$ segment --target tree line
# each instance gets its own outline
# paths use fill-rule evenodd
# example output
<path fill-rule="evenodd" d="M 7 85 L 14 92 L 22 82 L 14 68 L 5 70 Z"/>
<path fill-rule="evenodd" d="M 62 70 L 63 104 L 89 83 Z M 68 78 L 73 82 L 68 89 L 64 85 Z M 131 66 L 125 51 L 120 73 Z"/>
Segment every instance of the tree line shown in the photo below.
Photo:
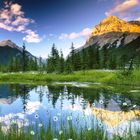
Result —
<path fill-rule="evenodd" d="M 11 51 L 10 55 L 10 59 L 8 64 L 9 65 L 5 66 L 2 64 L 0 64 L 0 71 L 3 72 L 15 72 L 24 71 L 22 72 L 31 71 L 39 71 L 41 74 L 44 70 L 48 73 L 55 73 L 59 74 L 64 73 L 73 73 L 74 71 L 78 71 L 82 70 L 84 72 L 85 70 L 96 69 L 109 69 L 113 70 L 123 68 L 125 72 L 125 70 L 126 64 L 128 60 L 128 55 L 124 52 L 119 59 L 116 54 L 112 54 L 107 48 L 107 45 L 104 45 L 102 51 L 102 55 L 100 51 L 99 53 L 99 48 L 94 49 L 92 45 L 87 48 L 82 48 L 82 50 L 80 51 L 75 49 L 74 44 L 72 43 L 70 48 L 70 52 L 66 60 L 64 59 L 62 50 L 58 51 L 54 44 L 54 42 L 50 53 L 48 56 L 47 62 L 45 63 L 42 62 L 42 57 L 40 56 L 38 61 L 37 58 L 29 57 L 26 50 L 25 49 L 25 44 L 23 44 L 23 48 L 20 60 L 17 55 L 16 55 L 15 59 L 13 56 L 13 52 Z M 133 69 L 133 62 L 135 62 L 136 69 L 140 69 L 140 55 L 136 56 L 134 61 L 134 54 L 131 56 L 129 69 Z"/>

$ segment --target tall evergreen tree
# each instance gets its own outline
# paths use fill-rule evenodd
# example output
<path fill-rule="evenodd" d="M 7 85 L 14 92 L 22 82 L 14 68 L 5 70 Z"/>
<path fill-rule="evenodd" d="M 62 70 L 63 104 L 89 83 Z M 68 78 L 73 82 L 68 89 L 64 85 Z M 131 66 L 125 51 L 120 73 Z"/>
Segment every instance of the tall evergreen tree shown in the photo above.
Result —
<path fill-rule="evenodd" d="M 28 59 L 26 53 L 25 47 L 25 43 L 23 43 L 23 47 L 21 60 L 22 64 L 22 69 L 24 72 L 27 71 L 28 67 L 27 69 L 28 65 Z"/>
<path fill-rule="evenodd" d="M 54 71 L 53 58 L 48 55 L 47 64 L 47 73 L 52 73 Z"/>
<path fill-rule="evenodd" d="M 29 61 L 30 65 L 30 70 L 33 71 L 35 66 L 35 63 L 32 57 L 30 59 L 30 63 Z"/>
<path fill-rule="evenodd" d="M 68 73 L 68 74 L 73 72 L 72 67 L 72 63 L 70 57 L 68 55 L 68 57 L 65 64 L 65 72 Z"/>
<path fill-rule="evenodd" d="M 87 52 L 84 47 L 82 50 L 82 67 L 83 73 L 87 68 L 88 70 L 88 63 L 89 65 L 88 61 L 89 63 L 88 59 L 89 61 L 88 57 Z"/>
<path fill-rule="evenodd" d="M 55 46 L 54 42 L 52 47 L 51 54 L 53 67 L 53 72 L 55 70 L 56 66 L 56 59 L 58 54 L 59 56 L 58 51 L 55 47 Z"/>
<path fill-rule="evenodd" d="M 81 70 L 82 65 L 80 52 L 78 50 L 78 52 L 75 56 L 75 70 L 79 71 L 80 70 Z"/>
<path fill-rule="evenodd" d="M 37 58 L 35 57 L 34 70 L 35 71 L 39 70 L 38 69 Z"/>
<path fill-rule="evenodd" d="M 89 56 L 89 68 L 92 69 L 93 69 L 95 62 L 95 57 L 94 48 L 93 50 L 92 46 L 89 46 L 88 52 Z"/>
<path fill-rule="evenodd" d="M 14 67 L 13 67 L 15 72 L 19 72 L 20 64 L 19 65 L 19 60 L 17 56 L 18 55 L 16 55 L 14 63 Z"/>
<path fill-rule="evenodd" d="M 58 74 L 62 73 L 61 72 L 60 59 L 59 55 L 60 54 L 56 55 L 56 63 L 55 72 Z"/>
<path fill-rule="evenodd" d="M 113 56 L 113 69 L 116 69 L 117 67 L 117 55 L 115 53 Z"/>
<path fill-rule="evenodd" d="M 13 58 L 14 60 L 13 55 L 13 51 L 11 50 L 10 54 L 10 58 L 8 66 L 9 70 L 9 72 L 12 72 L 13 70 L 13 65 L 14 61 Z"/>
<path fill-rule="evenodd" d="M 95 57 L 96 55 L 95 59 L 96 57 L 95 61 L 96 59 L 95 69 L 97 69 L 101 68 L 100 57 L 99 50 L 97 46 L 96 53 Z"/>
<path fill-rule="evenodd" d="M 64 63 L 63 53 L 61 49 L 60 51 L 60 73 L 63 73 L 64 71 L 65 61 Z"/>
<path fill-rule="evenodd" d="M 120 59 L 121 60 L 123 64 L 124 71 L 125 73 L 125 67 L 127 58 L 127 54 L 126 53 L 122 54 L 122 55 Z"/>
<path fill-rule="evenodd" d="M 112 53 L 109 54 L 109 58 L 108 61 L 109 59 L 108 66 L 109 69 L 113 69 L 113 64 L 114 66 L 113 62 L 113 58 Z"/>
<path fill-rule="evenodd" d="M 108 55 L 107 45 L 104 45 L 103 48 L 103 60 L 102 64 L 103 68 L 105 68 L 106 70 L 107 67 Z M 111 55 L 111 57 L 112 57 L 112 56 Z"/>
<path fill-rule="evenodd" d="M 42 72 L 42 57 L 40 55 L 39 60 L 39 69 L 41 75 Z"/>
<path fill-rule="evenodd" d="M 71 49 L 70 55 L 71 53 L 71 57 L 72 67 L 74 71 L 75 69 L 75 64 L 74 66 L 75 56 L 75 50 L 73 42 L 72 43 L 70 50 Z"/>

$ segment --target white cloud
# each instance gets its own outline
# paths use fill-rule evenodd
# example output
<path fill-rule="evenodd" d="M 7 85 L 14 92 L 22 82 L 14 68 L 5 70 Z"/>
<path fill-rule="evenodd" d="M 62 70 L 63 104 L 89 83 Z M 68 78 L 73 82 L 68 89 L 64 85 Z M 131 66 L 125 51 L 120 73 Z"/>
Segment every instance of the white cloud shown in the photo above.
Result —
<path fill-rule="evenodd" d="M 23 30 L 25 30 L 25 26 L 21 25 L 23 26 L 18 26 L 18 28 L 17 29 L 13 29 L 19 32 Z"/>
<path fill-rule="evenodd" d="M 29 29 L 27 30 L 22 32 L 22 33 L 26 33 L 29 34 L 25 36 L 27 37 L 23 37 L 23 40 L 25 40 L 29 43 L 34 43 L 32 42 L 37 43 L 38 43 L 43 40 L 46 36 L 47 35 L 43 35 L 43 36 L 41 39 L 38 34 L 34 33 L 36 32 Z"/>
<path fill-rule="evenodd" d="M 77 34 L 73 32 L 73 34 L 72 32 L 69 36 L 69 39 L 74 39 L 80 37 L 80 34 Z"/>
<path fill-rule="evenodd" d="M 134 15 L 135 17 L 135 11 L 132 11 L 132 9 L 140 4 L 139 1 L 140 0 L 126 0 L 122 3 L 120 3 L 120 1 L 115 2 L 115 5 L 112 9 L 105 13 L 107 16 L 110 16 L 114 14 L 118 14 L 116 15 L 120 18 L 121 17 L 123 17 L 125 20 L 129 18 L 133 18 Z"/>
<path fill-rule="evenodd" d="M 19 16 L 18 16 L 15 21 L 12 22 L 12 25 L 17 25 L 15 26 L 20 25 L 28 25 L 30 22 L 31 21 L 27 18 L 23 18 Z"/>
<path fill-rule="evenodd" d="M 62 33 L 60 37 L 59 35 L 59 38 L 60 40 L 65 39 L 69 38 L 68 37 L 68 35 L 64 33 Z"/>
<path fill-rule="evenodd" d="M 25 13 L 22 11 L 20 11 L 22 6 L 16 3 L 17 4 L 12 4 L 10 8 L 11 9 L 11 13 L 14 15 L 23 15 Z"/>
<path fill-rule="evenodd" d="M 35 20 L 34 19 L 26 18 L 24 16 L 24 12 L 20 10 L 22 6 L 16 3 L 14 4 L 13 5 L 11 0 L 9 3 L 6 1 L 4 2 L 5 6 L 6 9 L 2 8 L 0 11 L 0 28 L 2 28 L 9 31 L 15 31 L 23 33 L 24 33 L 28 34 L 24 37 L 23 36 L 23 40 L 25 40 L 30 43 L 32 42 L 37 43 L 43 40 L 46 36 L 47 35 L 43 35 L 43 36 L 41 39 L 38 34 L 34 33 L 38 31 L 33 31 L 29 29 L 25 29 L 27 28 L 25 27 L 31 23 L 35 23 Z"/>
<path fill-rule="evenodd" d="M 46 39 L 49 41 L 51 39 Z"/>
<path fill-rule="evenodd" d="M 60 35 L 62 36 L 59 36 L 59 39 L 68 39 L 66 38 L 73 39 L 83 37 L 87 38 L 92 32 L 93 29 L 85 28 L 82 32 L 78 33 L 74 33 L 74 32 L 69 35 L 68 35 L 64 33 Z"/>
<path fill-rule="evenodd" d="M 0 28 L 2 28 L 9 31 L 13 31 L 15 29 L 11 26 L 5 25 L 5 24 L 0 22 Z"/>
<path fill-rule="evenodd" d="M 54 36 L 56 37 L 58 36 L 54 34 L 50 34 L 50 36 Z"/>

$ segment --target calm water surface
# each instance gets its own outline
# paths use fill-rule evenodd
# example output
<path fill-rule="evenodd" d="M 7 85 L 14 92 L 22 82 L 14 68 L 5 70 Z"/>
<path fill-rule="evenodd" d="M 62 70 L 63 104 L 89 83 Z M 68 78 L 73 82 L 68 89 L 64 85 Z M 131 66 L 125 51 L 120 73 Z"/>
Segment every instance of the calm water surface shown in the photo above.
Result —
<path fill-rule="evenodd" d="M 57 85 L 39 85 L 41 86 L 33 85 L 11 84 L 0 84 L 0 107 L 1 111 L 0 120 L 2 126 L 2 130 L 5 131 L 7 130 L 5 129 L 10 127 L 10 122 L 9 117 L 13 120 L 17 118 L 18 120 L 19 130 L 24 119 L 26 123 L 26 128 L 29 124 L 29 120 L 34 126 L 37 124 L 42 123 L 46 128 L 49 122 L 48 120 L 51 119 L 52 125 L 52 130 L 55 125 L 60 132 L 60 127 L 61 121 L 64 121 L 67 128 L 69 120 L 65 117 L 72 116 L 72 122 L 73 126 L 78 127 L 83 127 L 84 129 L 86 123 L 87 128 L 92 127 L 91 122 L 94 121 L 94 124 L 98 123 L 102 123 L 102 126 L 105 132 L 109 132 L 109 134 L 118 133 L 122 134 L 124 131 L 129 132 L 130 122 L 131 122 L 132 131 L 136 125 L 136 128 L 140 126 L 140 122 L 139 118 L 140 114 L 140 94 L 135 94 L 135 95 L 127 93 L 117 93 L 114 91 L 103 88 L 86 88 L 87 84 L 82 84 L 76 85 L 76 83 L 72 83 L 76 86 L 67 86 L 68 82 L 66 85 L 60 86 L 58 82 Z M 58 116 L 58 121 L 54 122 L 53 117 Z M 37 120 L 35 117 L 38 113 L 39 117 Z M 101 99 L 103 102 L 103 104 L 100 103 Z M 84 115 L 85 119 L 81 119 Z M 124 102 L 128 105 L 123 105 Z M 80 130 L 77 127 L 76 131 Z M 35 127 L 32 129 L 35 131 Z M 95 106 L 92 105 L 94 102 Z M 84 109 L 85 113 L 82 112 Z M 61 115 L 56 114 L 60 113 Z M 42 121 L 41 123 L 40 118 Z"/>

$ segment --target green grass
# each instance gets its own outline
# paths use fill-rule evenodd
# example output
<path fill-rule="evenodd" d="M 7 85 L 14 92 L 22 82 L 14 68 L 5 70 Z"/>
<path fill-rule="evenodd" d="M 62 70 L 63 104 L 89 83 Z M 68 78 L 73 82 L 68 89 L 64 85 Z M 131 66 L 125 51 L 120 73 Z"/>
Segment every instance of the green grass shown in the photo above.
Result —
<path fill-rule="evenodd" d="M 107 72 L 102 70 L 98 71 L 94 70 L 88 70 L 84 72 L 82 71 L 75 71 L 74 73 L 70 74 L 58 74 L 54 73 L 50 74 L 40 74 L 36 72 L 33 72 L 36 74 L 32 74 L 32 72 L 20 73 L 16 73 L 12 74 L 8 73 L 7 74 L 1 73 L 0 76 L 0 81 L 6 81 L 10 80 L 14 81 L 16 80 L 20 81 L 27 80 L 31 82 L 67 82 L 98 82 L 104 84 L 110 84 L 121 85 L 125 85 L 140 86 L 140 71 L 136 70 L 133 70 L 132 74 L 130 76 L 126 76 L 122 75 L 122 71 L 118 72 L 119 71 L 115 71 Z"/>

